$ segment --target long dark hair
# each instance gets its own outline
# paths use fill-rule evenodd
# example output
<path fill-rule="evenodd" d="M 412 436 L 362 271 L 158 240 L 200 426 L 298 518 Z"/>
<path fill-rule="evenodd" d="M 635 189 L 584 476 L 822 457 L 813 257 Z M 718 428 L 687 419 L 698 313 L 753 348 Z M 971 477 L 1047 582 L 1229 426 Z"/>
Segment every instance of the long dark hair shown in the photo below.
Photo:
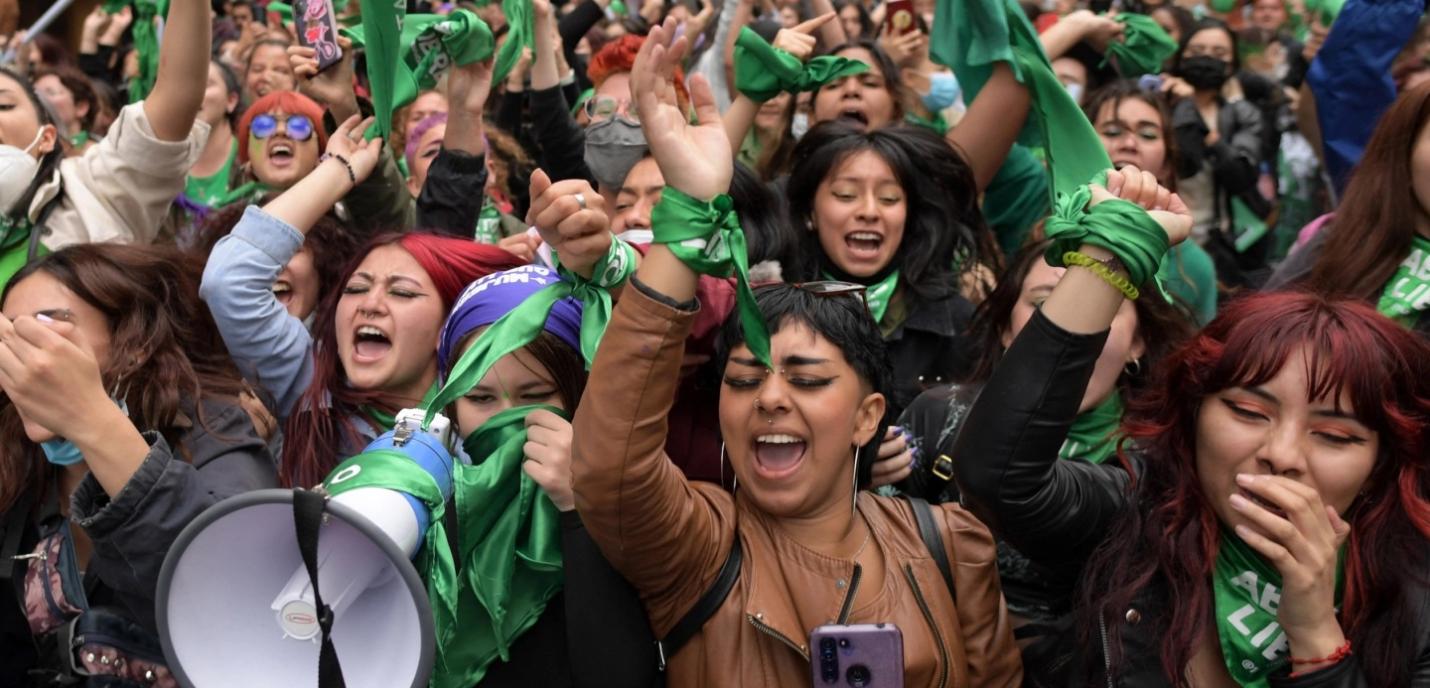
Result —
<path fill-rule="evenodd" d="M 1122 454 L 1123 463 L 1134 476 L 1136 503 L 1122 512 L 1084 570 L 1079 597 L 1079 637 L 1090 665 L 1100 644 L 1106 642 L 1114 672 L 1121 661 L 1122 613 L 1142 590 L 1157 580 L 1166 586 L 1171 607 L 1157 628 L 1138 629 L 1148 637 L 1160 638 L 1160 663 L 1170 683 L 1185 686 L 1184 671 L 1208 627 L 1213 601 L 1209 581 L 1220 539 L 1220 523 L 1200 485 L 1196 464 L 1197 414 L 1208 396 L 1230 387 L 1259 385 L 1274 377 L 1298 352 L 1307 351 L 1308 390 L 1312 398 L 1336 398 L 1344 391 L 1357 418 L 1379 435 L 1379 454 L 1362 491 L 1344 516 L 1351 526 L 1345 563 L 1345 591 L 1340 618 L 1371 686 L 1407 686 L 1417 634 L 1407 631 L 1427 622 L 1405 595 L 1414 585 L 1425 585 L 1427 541 L 1430 537 L 1430 462 L 1425 459 L 1430 419 L 1430 344 L 1358 301 L 1330 300 L 1303 292 L 1258 293 L 1232 302 L 1202 332 L 1165 360 L 1156 383 L 1131 403 L 1124 427 L 1128 439 L 1146 456 L 1145 469 L 1137 473 Z M 1106 620 L 1107 640 L 1097 637 L 1102 618 Z"/>
<path fill-rule="evenodd" d="M 937 301 L 959 292 L 959 275 L 954 268 L 955 261 L 966 271 L 978 262 L 1000 268 L 1001 259 L 978 206 L 976 185 L 970 165 L 942 138 L 925 128 L 901 125 L 861 131 L 837 120 L 816 125 L 798 144 L 787 188 L 790 224 L 798 235 L 794 254 L 784 259 L 795 280 L 819 280 L 825 257 L 812 221 L 815 198 L 822 182 L 851 155 L 867 150 L 887 162 L 904 191 L 907 210 L 902 240 L 893 257 L 901 276 L 901 282 L 916 300 Z"/>
<path fill-rule="evenodd" d="M 998 279 L 997 285 L 976 309 L 969 328 L 969 337 L 976 356 L 965 383 L 983 383 L 989 379 L 1003 355 L 1002 335 L 1010 327 L 1012 313 L 1020 298 L 1024 283 L 1034 264 L 1042 259 L 1051 241 L 1043 240 L 1025 245 L 1011 260 L 1007 269 Z M 1192 336 L 1195 328 L 1187 313 L 1158 297 L 1154 287 L 1144 291 L 1145 297 L 1132 301 L 1138 318 L 1137 332 L 1146 348 L 1138 373 L 1123 375 L 1118 383 L 1127 390 L 1140 389 L 1148 381 L 1145 372 L 1155 368 L 1174 349 Z"/>
<path fill-rule="evenodd" d="M 198 423 L 204 424 L 202 398 L 236 398 L 246 390 L 206 306 L 197 292 L 203 264 L 173 248 L 154 246 L 141 247 L 108 243 L 74 245 L 32 261 L 9 279 L 0 303 L 13 287 L 32 275 L 43 273 L 60 282 L 76 296 L 103 313 L 110 325 L 109 358 L 101 373 L 106 388 L 120 391 L 136 427 L 157 431 L 184 455 L 178 421 L 184 403 L 194 404 Z M 51 476 L 36 445 L 26 438 L 19 415 L 6 395 L 0 397 L 0 513 L 9 508 L 22 491 L 41 494 Z"/>
<path fill-rule="evenodd" d="M 1114 116 L 1124 101 L 1131 100 L 1143 103 L 1152 108 L 1158 113 L 1165 152 L 1164 165 L 1167 175 L 1158 174 L 1160 171 L 1148 170 L 1157 174 L 1159 181 L 1171 191 L 1176 192 L 1177 171 L 1180 158 L 1180 150 L 1177 144 L 1170 110 L 1165 99 L 1157 93 L 1144 90 L 1133 80 L 1116 80 L 1092 92 L 1088 97 L 1082 111 L 1095 128 L 1102 108 L 1110 103 Z"/>
<path fill-rule="evenodd" d="M 1430 84 L 1423 84 L 1402 94 L 1382 117 L 1350 179 L 1323 246 L 1305 282 L 1305 286 L 1327 294 L 1367 300 L 1376 298 L 1411 248 L 1418 215 L 1424 212 L 1414 194 L 1411 160 L 1419 135 L 1430 123 Z"/>
<path fill-rule="evenodd" d="M 0 209 L 14 220 L 23 221 L 27 216 L 31 204 L 40 187 L 53 177 L 64 157 L 64 151 L 58 135 L 59 124 L 50 109 L 39 97 L 30 81 L 23 76 L 4 67 L 0 67 L 0 75 L 13 79 L 31 103 L 37 114 L 38 126 L 42 128 L 47 125 L 55 126 L 57 133 L 57 139 L 51 151 L 40 157 L 36 174 L 25 191 L 10 208 Z"/>

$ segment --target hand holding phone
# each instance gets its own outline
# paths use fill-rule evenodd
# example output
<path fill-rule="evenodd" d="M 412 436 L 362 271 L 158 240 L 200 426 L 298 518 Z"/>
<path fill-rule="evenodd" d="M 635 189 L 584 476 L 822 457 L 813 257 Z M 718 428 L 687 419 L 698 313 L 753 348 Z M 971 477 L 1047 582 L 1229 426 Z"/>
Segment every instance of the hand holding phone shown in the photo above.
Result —
<path fill-rule="evenodd" d="M 342 60 L 343 53 L 337 41 L 338 27 L 331 0 L 295 0 L 294 5 L 294 14 L 295 30 L 300 45 L 314 49 L 320 72 Z"/>
<path fill-rule="evenodd" d="M 854 688 L 903 688 L 904 669 L 902 635 L 897 627 L 889 623 L 826 626 L 817 627 L 811 634 L 809 646 L 814 653 L 811 660 L 812 683 L 816 688 L 839 686 Z"/>

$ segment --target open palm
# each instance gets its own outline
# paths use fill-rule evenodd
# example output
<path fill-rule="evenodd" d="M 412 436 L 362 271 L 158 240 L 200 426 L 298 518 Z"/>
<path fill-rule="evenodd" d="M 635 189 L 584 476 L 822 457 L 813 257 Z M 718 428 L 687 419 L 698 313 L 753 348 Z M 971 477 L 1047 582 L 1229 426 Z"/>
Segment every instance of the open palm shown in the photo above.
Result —
<path fill-rule="evenodd" d="M 631 73 L 631 88 L 647 143 L 665 179 L 666 184 L 698 199 L 709 200 L 728 190 L 733 172 L 733 161 L 729 143 L 708 82 L 700 74 L 690 78 L 690 100 L 697 116 L 697 123 L 691 124 L 686 112 L 679 106 L 674 81 L 675 68 L 685 56 L 689 45 L 687 37 L 673 38 L 677 23 L 669 17 L 663 24 L 652 29 L 639 51 Z"/>

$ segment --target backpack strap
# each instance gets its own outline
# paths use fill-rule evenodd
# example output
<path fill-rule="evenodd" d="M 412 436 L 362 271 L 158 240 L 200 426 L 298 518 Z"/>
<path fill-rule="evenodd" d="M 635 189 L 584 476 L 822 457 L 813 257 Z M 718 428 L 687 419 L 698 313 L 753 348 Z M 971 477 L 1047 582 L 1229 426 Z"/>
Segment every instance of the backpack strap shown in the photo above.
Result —
<path fill-rule="evenodd" d="M 727 598 L 738 578 L 743 556 L 740 538 L 737 531 L 733 537 L 730 551 L 722 568 L 710 587 L 687 613 L 678 621 L 665 638 L 656 641 L 658 668 L 662 673 L 666 670 L 668 659 L 674 656 L 704 625 L 715 613 Z"/>
<path fill-rule="evenodd" d="M 956 603 L 957 599 L 951 565 L 947 556 L 942 537 L 935 521 L 931 505 L 923 499 L 906 495 L 904 497 L 909 503 L 917 524 L 923 541 L 942 574 L 950 595 Z"/>

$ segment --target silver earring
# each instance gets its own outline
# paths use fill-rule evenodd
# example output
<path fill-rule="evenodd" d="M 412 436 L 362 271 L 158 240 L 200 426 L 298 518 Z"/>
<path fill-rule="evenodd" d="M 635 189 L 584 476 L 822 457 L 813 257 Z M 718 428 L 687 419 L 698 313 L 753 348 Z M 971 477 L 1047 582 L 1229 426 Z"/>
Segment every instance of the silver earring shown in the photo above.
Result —
<path fill-rule="evenodd" d="M 859 447 L 854 444 L 854 463 L 851 508 L 851 519 L 857 512 L 858 478 L 858 474 L 859 466 L 858 462 L 859 458 L 858 455 Z"/>
<path fill-rule="evenodd" d="M 1124 373 L 1130 377 L 1135 377 L 1141 373 L 1141 359 L 1133 359 L 1124 365 Z"/>
<path fill-rule="evenodd" d="M 720 481 L 723 486 L 723 481 L 725 466 L 728 462 L 728 458 L 724 441 L 722 439 L 720 453 Z M 733 495 L 738 488 L 738 475 L 734 473 L 733 466 L 731 466 L 732 474 L 732 479 L 731 494 Z"/>

